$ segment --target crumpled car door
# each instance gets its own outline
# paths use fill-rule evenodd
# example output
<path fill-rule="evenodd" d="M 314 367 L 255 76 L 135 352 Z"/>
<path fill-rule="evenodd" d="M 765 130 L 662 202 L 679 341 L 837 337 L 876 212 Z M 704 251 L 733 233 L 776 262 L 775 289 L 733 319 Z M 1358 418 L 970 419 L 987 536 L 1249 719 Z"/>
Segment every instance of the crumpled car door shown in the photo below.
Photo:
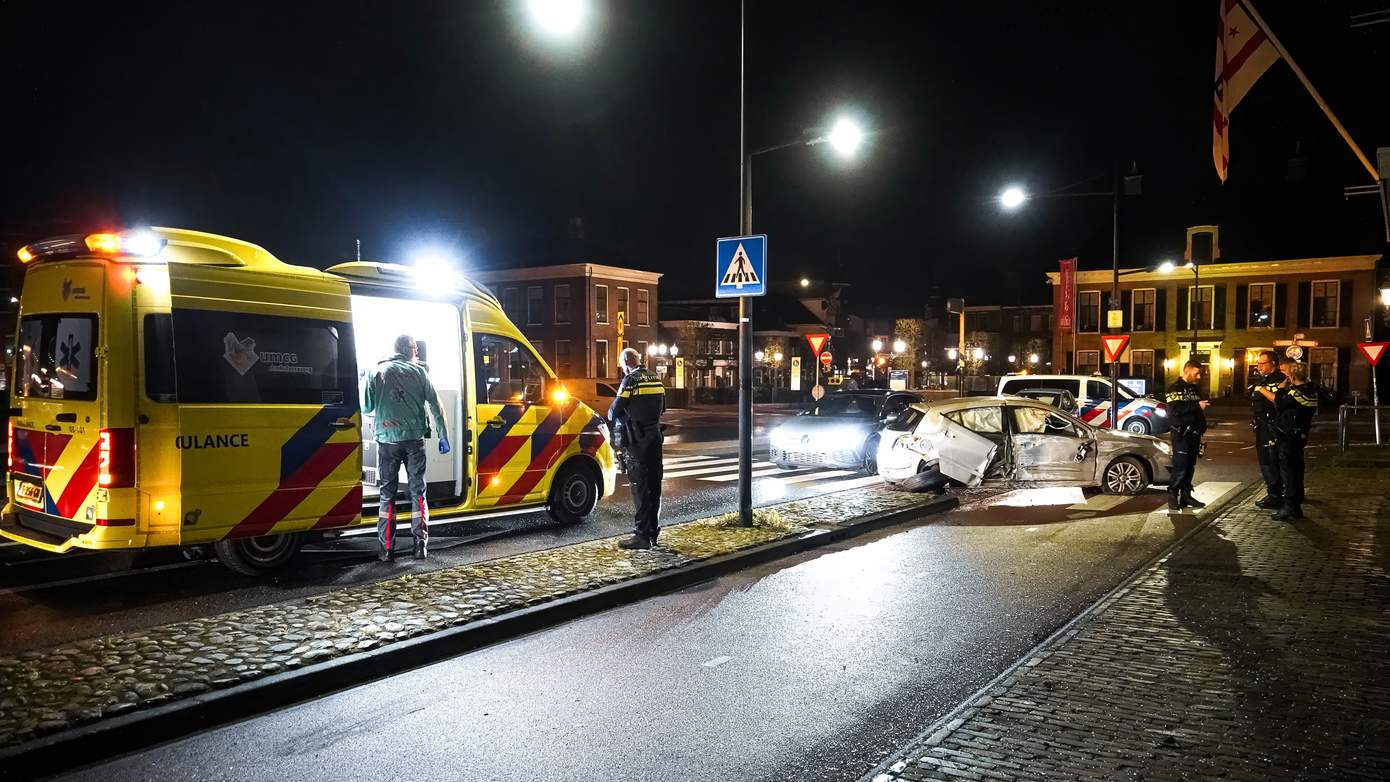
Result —
<path fill-rule="evenodd" d="M 939 415 L 938 430 L 930 435 L 939 457 L 939 468 L 942 474 L 968 486 L 979 485 L 998 451 L 998 445 L 986 437 Z"/>

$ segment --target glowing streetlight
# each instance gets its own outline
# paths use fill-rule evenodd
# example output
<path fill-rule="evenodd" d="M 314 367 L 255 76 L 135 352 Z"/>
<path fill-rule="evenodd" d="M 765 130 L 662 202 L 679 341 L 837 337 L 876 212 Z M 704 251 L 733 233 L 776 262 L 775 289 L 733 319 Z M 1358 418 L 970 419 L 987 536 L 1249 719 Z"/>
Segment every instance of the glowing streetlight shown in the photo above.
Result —
<path fill-rule="evenodd" d="M 971 354 L 974 359 L 978 361 L 983 359 L 985 354 L 982 348 L 977 347 L 973 349 Z"/>
<path fill-rule="evenodd" d="M 677 356 L 679 350 L 677 345 L 671 345 L 669 350 L 669 354 L 673 357 Z"/>
<path fill-rule="evenodd" d="M 845 116 L 836 121 L 827 137 L 828 141 L 833 149 L 842 157 L 849 158 L 855 155 L 862 143 L 865 134 L 857 123 Z"/>
<path fill-rule="evenodd" d="M 656 343 L 648 344 L 646 351 L 648 356 L 655 356 L 658 349 Z"/>
<path fill-rule="evenodd" d="M 874 339 L 871 343 L 872 350 L 876 353 L 881 352 L 884 344 L 881 339 Z"/>
<path fill-rule="evenodd" d="M 668 352 L 668 346 L 663 343 L 658 345 L 658 355 L 666 355 Z"/>
<path fill-rule="evenodd" d="M 1040 358 L 1037 353 L 1032 353 L 1029 357 L 1029 363 L 1035 365 L 1039 363 Z"/>
<path fill-rule="evenodd" d="M 998 197 L 998 201 L 1003 208 L 1010 211 L 1016 210 L 1024 204 L 1028 199 L 1027 193 L 1022 187 L 1016 186 L 1009 186 L 1002 191 Z"/>
<path fill-rule="evenodd" d="M 920 364 L 923 369 L 927 369 L 929 361 L 925 360 L 921 360 Z"/>
<path fill-rule="evenodd" d="M 957 348 L 948 348 L 947 353 L 948 359 L 953 361 L 957 360 L 959 354 Z"/>
<path fill-rule="evenodd" d="M 1017 356 L 1013 354 L 1009 354 L 1008 359 L 1009 363 L 1016 363 L 1017 357 Z"/>
<path fill-rule="evenodd" d="M 899 354 L 906 353 L 907 346 L 904 340 L 899 339 L 894 341 L 893 346 L 893 352 Z"/>
<path fill-rule="evenodd" d="M 1173 272 L 1177 266 L 1170 260 L 1164 260 L 1157 268 L 1158 271 L 1165 274 Z"/>
<path fill-rule="evenodd" d="M 574 37 L 584 25 L 589 13 L 588 3 L 584 0 L 528 0 L 527 7 L 533 24 L 545 36 L 555 39 L 569 39 Z"/>
<path fill-rule="evenodd" d="M 810 283 L 809 279 L 805 277 L 800 279 L 800 285 L 803 289 L 809 287 Z"/>
<path fill-rule="evenodd" d="M 754 359 L 760 362 L 764 360 L 765 355 L 764 351 L 759 350 L 754 353 Z"/>
<path fill-rule="evenodd" d="M 784 354 L 780 351 L 773 353 L 773 360 L 775 363 L 779 363 L 784 359 Z"/>

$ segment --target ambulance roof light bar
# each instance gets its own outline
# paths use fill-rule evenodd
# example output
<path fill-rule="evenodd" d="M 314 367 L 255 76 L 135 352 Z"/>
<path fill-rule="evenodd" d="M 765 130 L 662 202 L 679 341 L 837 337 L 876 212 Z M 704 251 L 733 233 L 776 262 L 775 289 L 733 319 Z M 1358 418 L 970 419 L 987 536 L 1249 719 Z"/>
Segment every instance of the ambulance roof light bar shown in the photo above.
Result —
<path fill-rule="evenodd" d="M 132 257 L 144 259 L 153 259 L 160 254 L 167 244 L 167 240 L 147 230 L 135 230 L 119 232 L 103 232 L 81 235 L 73 235 L 44 240 L 22 247 L 17 254 L 20 261 L 26 264 L 36 260 L 78 257 L 88 255 L 111 257 Z"/>

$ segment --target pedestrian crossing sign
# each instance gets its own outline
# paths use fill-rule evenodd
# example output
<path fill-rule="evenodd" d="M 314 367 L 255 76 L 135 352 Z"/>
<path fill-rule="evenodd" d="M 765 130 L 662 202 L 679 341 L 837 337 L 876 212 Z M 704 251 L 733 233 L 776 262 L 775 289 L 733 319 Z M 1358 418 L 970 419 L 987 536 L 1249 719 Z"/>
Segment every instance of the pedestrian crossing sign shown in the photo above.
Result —
<path fill-rule="evenodd" d="M 767 242 L 766 234 L 718 239 L 716 246 L 716 297 L 762 296 L 766 294 Z"/>

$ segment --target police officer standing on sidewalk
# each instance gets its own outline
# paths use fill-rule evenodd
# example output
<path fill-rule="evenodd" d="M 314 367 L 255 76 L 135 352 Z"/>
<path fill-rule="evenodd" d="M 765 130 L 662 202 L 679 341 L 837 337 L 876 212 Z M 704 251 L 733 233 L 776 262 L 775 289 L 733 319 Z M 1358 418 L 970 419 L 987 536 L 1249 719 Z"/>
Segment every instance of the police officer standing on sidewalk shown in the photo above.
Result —
<path fill-rule="evenodd" d="M 1266 489 L 1266 496 L 1256 503 L 1258 507 L 1269 509 L 1282 508 L 1284 489 L 1279 472 L 1276 453 L 1276 440 L 1273 429 L 1275 414 L 1274 394 L 1285 384 L 1286 376 L 1277 366 L 1277 355 L 1272 351 L 1266 350 L 1259 353 L 1256 366 L 1257 374 L 1250 388 L 1251 409 L 1253 417 L 1251 426 L 1255 436 L 1255 448 L 1261 473 Z"/>
<path fill-rule="evenodd" d="M 1260 393 L 1273 404 L 1275 415 L 1272 430 L 1278 469 L 1284 490 L 1281 505 L 1272 518 L 1281 521 L 1295 521 L 1303 518 L 1301 505 L 1304 498 L 1305 450 L 1313 418 L 1318 408 L 1319 388 L 1307 378 L 1307 364 L 1292 362 L 1286 366 L 1287 379 L 1275 393 L 1260 389 Z"/>
<path fill-rule="evenodd" d="M 620 361 L 624 374 L 616 398 L 610 407 L 608 417 L 626 465 L 635 505 L 634 534 L 617 545 L 624 549 L 651 549 L 660 531 L 659 518 L 663 467 L 660 417 L 664 411 L 664 387 L 660 376 L 642 367 L 640 354 L 631 347 L 621 351 Z"/>
<path fill-rule="evenodd" d="M 426 406 L 430 406 L 439 434 L 439 453 L 449 453 L 446 423 L 438 397 L 423 366 L 416 362 L 418 344 L 409 334 L 401 334 L 394 341 L 394 355 L 380 362 L 367 382 L 363 413 L 376 413 L 374 422 L 377 454 L 377 485 L 380 492 L 377 531 L 380 548 L 377 557 L 384 562 L 393 561 L 399 473 L 401 465 L 405 465 L 412 504 L 411 523 L 415 558 L 427 558 L 428 510 L 426 498 L 426 455 L 424 447 L 429 428 Z"/>
<path fill-rule="evenodd" d="M 1201 399 L 1200 384 L 1202 370 L 1201 363 L 1189 360 L 1183 367 L 1181 376 L 1167 389 L 1166 400 L 1168 416 L 1171 424 L 1172 462 L 1172 475 L 1169 485 L 1169 512 L 1179 512 L 1185 508 L 1202 508 L 1206 505 L 1192 497 L 1195 463 L 1201 450 L 1201 439 L 1207 427 L 1204 411 L 1210 402 Z"/>

